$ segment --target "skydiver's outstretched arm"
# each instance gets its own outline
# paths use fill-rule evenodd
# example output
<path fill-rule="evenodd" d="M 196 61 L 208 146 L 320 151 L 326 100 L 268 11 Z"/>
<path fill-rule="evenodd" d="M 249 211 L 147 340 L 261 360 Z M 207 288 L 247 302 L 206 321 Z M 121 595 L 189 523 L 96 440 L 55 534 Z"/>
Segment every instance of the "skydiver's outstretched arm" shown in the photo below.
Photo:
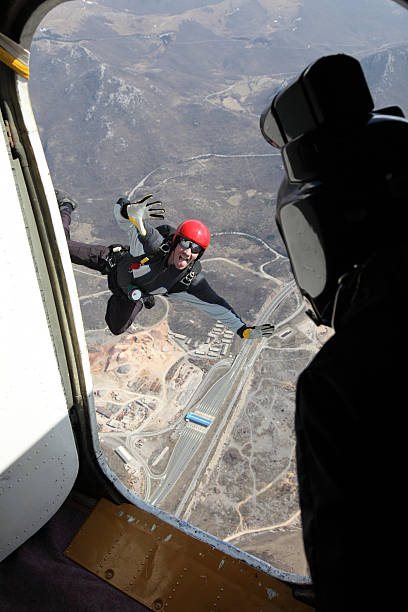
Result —
<path fill-rule="evenodd" d="M 198 308 L 213 319 L 220 321 L 230 329 L 238 334 L 241 338 L 254 339 L 266 336 L 272 335 L 275 326 L 267 324 L 249 327 L 244 322 L 225 299 L 218 295 L 210 285 L 201 271 L 197 277 L 190 285 L 187 291 L 183 291 L 171 293 L 171 297 L 188 303 Z"/>

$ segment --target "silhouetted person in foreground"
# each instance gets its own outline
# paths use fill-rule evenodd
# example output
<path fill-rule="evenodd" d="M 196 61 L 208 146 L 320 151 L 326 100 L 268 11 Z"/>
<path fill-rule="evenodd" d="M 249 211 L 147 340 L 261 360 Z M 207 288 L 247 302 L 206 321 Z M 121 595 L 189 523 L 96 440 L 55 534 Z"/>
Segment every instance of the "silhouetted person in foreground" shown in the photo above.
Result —
<path fill-rule="evenodd" d="M 276 220 L 286 245 L 297 284 L 309 304 L 314 322 L 332 327 L 336 332 L 298 378 L 295 419 L 299 492 L 305 550 L 312 577 L 316 608 L 320 612 L 340 612 L 399 609 L 400 575 L 404 570 L 396 544 L 404 550 L 405 513 L 402 498 L 405 487 L 405 414 L 407 402 L 406 372 L 407 328 L 406 324 L 408 247 L 407 242 L 408 176 L 406 153 L 408 142 L 408 123 L 396 106 L 373 112 L 373 102 L 358 62 L 347 55 L 325 57 L 308 67 L 296 81 L 278 94 L 260 119 L 264 138 L 282 150 L 286 174 L 278 194 Z"/>

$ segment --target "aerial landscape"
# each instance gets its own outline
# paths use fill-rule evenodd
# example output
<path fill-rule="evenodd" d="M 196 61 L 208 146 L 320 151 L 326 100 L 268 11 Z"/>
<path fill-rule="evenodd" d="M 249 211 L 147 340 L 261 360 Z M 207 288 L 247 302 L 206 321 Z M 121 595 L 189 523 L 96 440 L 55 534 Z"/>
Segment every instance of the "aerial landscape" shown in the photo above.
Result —
<path fill-rule="evenodd" d="M 404 109 L 408 51 L 406 14 L 394 3 L 372 0 L 374 16 L 357 8 L 359 29 L 350 25 L 354 2 L 332 3 L 331 13 L 318 10 L 325 0 L 72 0 L 49 13 L 35 34 L 31 56 L 30 96 L 54 185 L 68 191 L 79 203 L 71 225 L 73 239 L 106 245 L 127 240 L 113 218 L 113 205 L 121 195 L 134 199 L 150 193 L 164 204 L 167 222 L 175 227 L 184 219 L 199 218 L 211 229 L 211 242 L 201 262 L 204 274 L 216 292 L 223 296 L 248 325 L 271 323 L 277 328 L 271 339 L 243 340 L 217 320 L 173 300 L 159 296 L 153 309 L 143 309 L 131 328 L 120 336 L 112 336 L 104 320 L 109 294 L 105 275 L 74 265 L 94 387 L 94 402 L 101 446 L 108 463 L 132 493 L 285 571 L 303 575 L 309 574 L 303 550 L 297 492 L 294 425 L 296 378 L 332 333 L 328 328 L 315 326 L 306 314 L 304 302 L 294 282 L 286 252 L 274 219 L 277 193 L 284 171 L 280 154 L 263 140 L 259 128 L 259 114 L 281 87 L 318 56 L 346 52 L 360 59 L 377 108 L 395 103 Z M 190 412 L 204 420 L 204 425 L 185 418 Z"/>

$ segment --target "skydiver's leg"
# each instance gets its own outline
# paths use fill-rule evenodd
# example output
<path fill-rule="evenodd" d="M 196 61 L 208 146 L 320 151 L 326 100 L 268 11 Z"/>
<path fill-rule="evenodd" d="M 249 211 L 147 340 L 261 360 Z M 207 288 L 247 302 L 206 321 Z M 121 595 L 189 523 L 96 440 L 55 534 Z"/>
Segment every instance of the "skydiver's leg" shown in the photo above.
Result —
<path fill-rule="evenodd" d="M 142 299 L 135 303 L 130 302 L 117 285 L 115 273 L 107 265 L 106 259 L 110 252 L 110 248 L 102 245 L 93 245 L 71 240 L 70 233 L 71 216 L 73 211 L 76 206 L 75 202 L 63 196 L 62 192 L 56 192 L 57 198 L 59 205 L 62 222 L 68 245 L 71 261 L 73 262 L 104 273 L 108 273 L 108 285 L 112 293 L 107 305 L 105 320 L 111 332 L 115 335 L 119 335 L 128 329 L 144 305 Z"/>
<path fill-rule="evenodd" d="M 110 298 L 107 305 L 105 320 L 111 332 L 115 335 L 119 335 L 128 329 L 133 322 L 137 315 L 143 307 L 143 303 L 142 298 L 135 303 L 130 302 L 123 293 L 123 295 L 114 293 Z"/>
<path fill-rule="evenodd" d="M 63 202 L 60 206 L 60 213 L 68 245 L 71 261 L 74 263 L 85 266 L 91 269 L 96 270 L 102 273 L 106 273 L 106 259 L 109 254 L 110 250 L 108 246 L 89 244 L 71 240 L 70 233 L 71 216 L 74 209 L 72 205 Z"/>

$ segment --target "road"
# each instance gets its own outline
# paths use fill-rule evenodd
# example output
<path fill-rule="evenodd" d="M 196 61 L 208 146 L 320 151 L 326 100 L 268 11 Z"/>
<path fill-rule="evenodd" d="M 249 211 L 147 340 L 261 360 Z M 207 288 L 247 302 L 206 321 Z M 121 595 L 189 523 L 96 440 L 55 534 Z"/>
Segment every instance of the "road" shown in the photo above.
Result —
<path fill-rule="evenodd" d="M 195 473 L 191 475 L 190 484 L 178 506 L 176 516 L 181 513 L 191 492 L 195 487 L 206 464 L 224 429 L 226 423 L 237 402 L 240 393 L 259 354 L 269 340 L 263 339 L 256 342 L 244 342 L 241 350 L 235 359 L 229 371 L 216 381 L 199 401 L 193 398 L 187 407 L 188 411 L 198 411 L 207 415 L 213 422 L 209 430 L 195 426 L 180 421 L 172 427 L 178 427 L 179 437 L 168 463 L 164 478 L 148 502 L 159 506 L 170 492 L 194 456 L 207 433 L 211 435 L 211 441 Z M 270 319 L 274 311 L 285 298 L 297 288 L 293 281 L 286 285 L 264 310 L 260 314 L 258 318 L 264 322 Z M 140 437 L 140 432 L 129 436 L 127 446 L 132 453 L 138 452 L 133 443 L 134 437 Z M 303 304 L 289 318 L 277 324 L 277 329 L 285 324 L 302 310 Z M 225 400 L 229 397 L 229 403 L 225 406 Z M 199 389 L 196 396 L 200 397 Z M 144 435 L 155 435 L 148 433 Z"/>
<path fill-rule="evenodd" d="M 120 441 L 144 468 L 146 477 L 145 499 L 155 505 L 160 506 L 172 490 L 181 476 L 185 471 L 198 450 L 206 435 L 209 434 L 210 441 L 200 462 L 191 477 L 189 485 L 178 505 L 175 515 L 180 516 L 190 495 L 200 478 L 234 408 L 256 360 L 269 340 L 265 338 L 257 341 L 246 341 L 242 343 L 242 348 L 228 371 L 211 386 L 201 398 L 204 380 L 188 405 L 185 411 L 202 412 L 213 421 L 209 429 L 187 423 L 181 418 L 174 424 L 158 431 L 136 431 L 126 435 L 111 433 L 104 433 L 104 442 L 116 448 L 120 435 Z M 140 455 L 138 448 L 139 440 L 160 435 L 173 430 L 179 435 L 164 472 L 159 475 L 152 473 L 146 462 Z M 295 282 L 291 280 L 259 314 L 257 323 L 270 321 L 275 310 L 292 292 L 297 291 Z M 299 302 L 291 314 L 283 320 L 275 324 L 277 329 L 283 327 L 303 310 L 303 304 Z M 161 480 L 159 485 L 152 493 L 152 480 Z"/>

